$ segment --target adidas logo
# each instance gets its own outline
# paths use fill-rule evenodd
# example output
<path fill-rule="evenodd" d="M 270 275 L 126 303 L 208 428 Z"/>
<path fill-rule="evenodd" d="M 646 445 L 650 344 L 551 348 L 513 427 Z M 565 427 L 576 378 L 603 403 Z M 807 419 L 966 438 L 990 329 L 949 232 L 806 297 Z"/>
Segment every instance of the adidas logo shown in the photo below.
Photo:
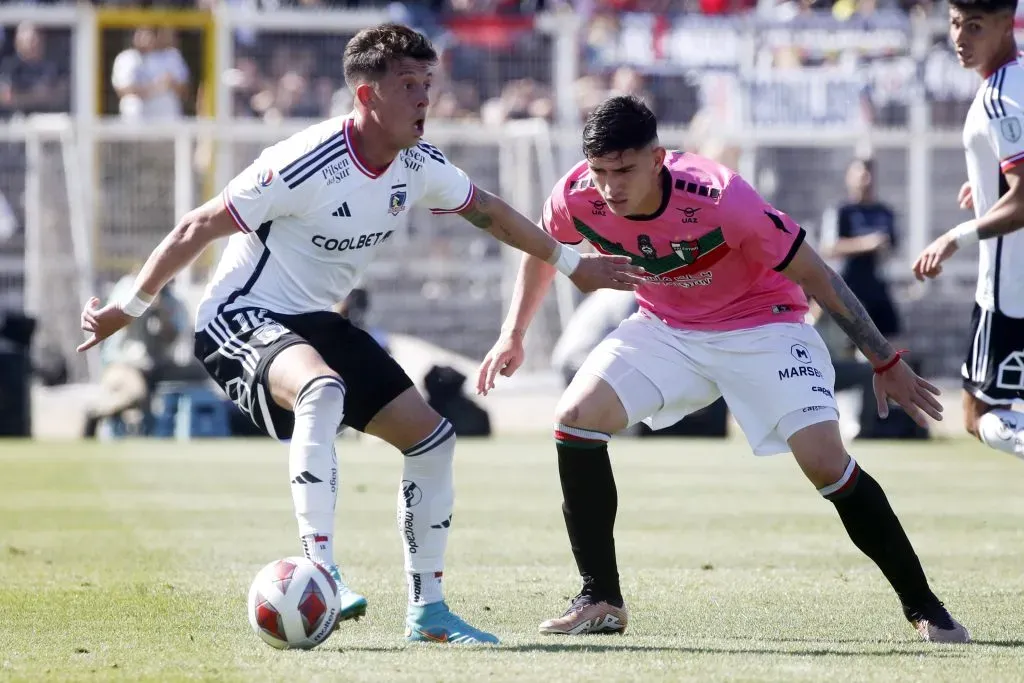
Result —
<path fill-rule="evenodd" d="M 290 482 L 293 484 L 301 484 L 322 483 L 322 480 L 313 475 L 308 471 L 303 471 Z"/>
<path fill-rule="evenodd" d="M 331 215 L 335 217 L 351 217 L 351 215 L 347 202 L 344 202 L 341 206 L 336 209 Z"/>
<path fill-rule="evenodd" d="M 449 515 L 449 518 L 443 521 L 439 524 L 431 525 L 431 528 L 436 529 L 446 529 L 450 527 L 451 523 L 452 515 Z"/>

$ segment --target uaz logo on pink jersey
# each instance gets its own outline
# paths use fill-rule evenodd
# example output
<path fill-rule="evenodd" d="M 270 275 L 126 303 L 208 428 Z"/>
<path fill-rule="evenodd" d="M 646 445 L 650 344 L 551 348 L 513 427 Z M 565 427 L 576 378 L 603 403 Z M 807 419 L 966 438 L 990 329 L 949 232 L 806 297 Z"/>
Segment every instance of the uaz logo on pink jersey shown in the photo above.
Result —
<path fill-rule="evenodd" d="M 629 256 L 633 263 L 645 267 L 648 282 L 636 291 L 640 306 L 669 324 L 684 329 L 727 330 L 751 327 L 770 322 L 794 322 L 802 320 L 808 304 L 801 289 L 781 274 L 802 243 L 806 233 L 787 216 L 772 207 L 738 175 L 718 163 L 694 154 L 668 152 L 662 174 L 664 198 L 657 212 L 649 216 L 625 218 L 593 210 L 603 199 L 590 180 L 587 162 L 580 162 L 558 182 L 544 206 L 543 227 L 561 242 L 575 244 L 585 239 L 600 253 Z"/>

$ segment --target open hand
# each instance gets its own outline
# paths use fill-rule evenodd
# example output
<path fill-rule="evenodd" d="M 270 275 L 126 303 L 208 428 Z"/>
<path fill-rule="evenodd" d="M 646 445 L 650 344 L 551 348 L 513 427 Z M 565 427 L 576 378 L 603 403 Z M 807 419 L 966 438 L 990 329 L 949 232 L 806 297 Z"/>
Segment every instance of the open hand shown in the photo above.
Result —
<path fill-rule="evenodd" d="M 523 363 L 525 356 L 521 334 L 514 332 L 503 332 L 485 358 L 478 369 L 477 386 L 478 394 L 486 395 L 490 389 L 494 389 L 494 380 L 498 373 L 504 376 L 511 376 Z"/>
<path fill-rule="evenodd" d="M 915 277 L 921 282 L 926 278 L 933 278 L 939 275 L 942 270 L 941 264 L 959 250 L 956 240 L 948 234 L 944 234 L 932 242 L 921 254 L 912 266 Z"/>
<path fill-rule="evenodd" d="M 125 327 L 134 319 L 126 314 L 115 302 L 99 308 L 100 300 L 93 296 L 87 303 L 81 315 L 81 329 L 90 334 L 86 341 L 77 347 L 78 352 L 86 351 Z"/>
<path fill-rule="evenodd" d="M 901 406 L 914 421 L 923 428 L 928 426 L 926 414 L 936 420 L 941 421 L 943 407 L 936 397 L 941 394 L 939 389 L 916 374 L 904 361 L 900 360 L 896 365 L 880 374 L 876 373 L 873 378 L 873 386 L 879 417 L 885 419 L 888 415 L 889 409 L 887 400 L 891 399 Z"/>
<path fill-rule="evenodd" d="M 579 264 L 570 279 L 582 292 L 587 293 L 604 288 L 632 291 L 646 280 L 641 276 L 646 272 L 642 267 L 631 265 L 629 257 L 594 254 L 584 254 Z"/>

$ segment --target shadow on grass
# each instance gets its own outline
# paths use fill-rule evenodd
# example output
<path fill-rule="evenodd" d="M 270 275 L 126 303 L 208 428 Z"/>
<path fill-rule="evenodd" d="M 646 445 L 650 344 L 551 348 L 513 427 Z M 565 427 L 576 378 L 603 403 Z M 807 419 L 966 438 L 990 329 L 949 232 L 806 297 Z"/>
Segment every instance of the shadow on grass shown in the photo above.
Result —
<path fill-rule="evenodd" d="M 1008 648 L 1024 648 L 1024 640 L 972 640 L 972 644 L 982 646 L 986 646 Z"/>
<path fill-rule="evenodd" d="M 667 646 L 636 644 L 605 644 L 588 636 L 585 642 L 507 644 L 495 647 L 485 646 L 467 646 L 470 650 L 480 652 L 533 652 L 567 654 L 571 653 L 588 654 L 611 653 L 666 653 L 750 656 L 756 655 L 807 657 L 912 657 L 933 656 L 945 658 L 961 658 L 967 656 L 967 652 L 958 648 L 936 648 L 929 651 L 923 651 L 915 647 L 904 649 L 892 647 L 884 649 L 843 649 L 825 646 L 813 648 L 784 649 L 776 647 L 758 648 L 746 648 L 722 646 Z M 407 645 L 390 646 L 361 646 L 322 648 L 341 653 L 347 652 L 396 653 L 407 651 Z M 993 641 L 979 644 L 989 644 L 1007 647 L 1024 646 L 1024 641 Z M 413 647 L 433 648 L 431 644 L 420 644 Z M 876 641 L 845 641 L 867 644 Z"/>
<path fill-rule="evenodd" d="M 558 644 L 533 643 L 500 647 L 505 651 L 568 653 L 573 651 L 584 653 L 613 652 L 637 652 L 725 655 L 733 654 L 745 656 L 752 655 L 773 655 L 804 657 L 881 657 L 904 656 L 919 658 L 924 654 L 932 655 L 916 650 L 889 648 L 883 650 L 865 649 L 854 650 L 824 647 L 796 649 L 764 648 L 738 648 L 714 646 L 668 646 L 646 645 L 604 645 L 593 643 L 570 643 Z M 949 650 L 935 650 L 934 654 L 943 657 L 964 657 L 967 653 Z"/>

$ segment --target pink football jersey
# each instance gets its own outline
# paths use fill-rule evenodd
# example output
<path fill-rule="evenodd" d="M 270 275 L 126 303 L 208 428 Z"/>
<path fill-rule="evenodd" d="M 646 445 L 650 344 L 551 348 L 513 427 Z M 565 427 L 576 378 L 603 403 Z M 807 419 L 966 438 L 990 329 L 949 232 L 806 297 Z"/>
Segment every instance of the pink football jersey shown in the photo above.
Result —
<path fill-rule="evenodd" d="M 542 226 L 558 241 L 574 245 L 586 240 L 600 253 L 630 256 L 633 263 L 645 267 L 648 281 L 635 292 L 641 308 L 680 329 L 725 330 L 748 328 L 773 322 L 801 322 L 808 307 L 802 289 L 780 273 L 790 262 L 806 234 L 789 216 L 775 209 L 734 171 L 699 155 L 669 151 L 663 171 L 664 201 L 653 215 L 628 218 L 612 215 L 593 184 L 586 161 L 580 162 L 558 183 L 543 208 Z"/>

